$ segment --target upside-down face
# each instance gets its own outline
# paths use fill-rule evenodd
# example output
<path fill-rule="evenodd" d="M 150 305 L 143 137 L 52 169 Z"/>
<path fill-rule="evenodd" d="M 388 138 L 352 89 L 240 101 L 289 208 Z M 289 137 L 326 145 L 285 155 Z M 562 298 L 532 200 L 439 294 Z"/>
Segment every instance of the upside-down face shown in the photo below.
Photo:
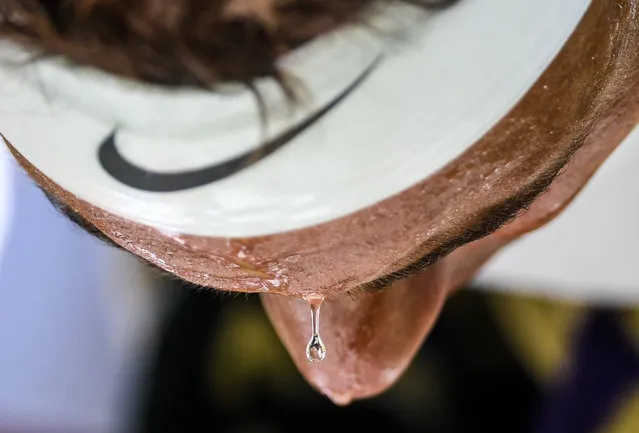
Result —
<path fill-rule="evenodd" d="M 476 270 L 506 243 L 543 225 L 566 207 L 609 154 L 623 141 L 639 120 L 639 24 L 637 0 L 468 0 L 440 3 L 294 0 L 182 0 L 171 3 L 149 0 L 137 2 L 94 0 L 57 1 L 13 0 L 0 8 L 0 32 L 6 40 L 0 48 L 0 131 L 16 159 L 58 206 L 87 228 L 158 267 L 189 282 L 216 290 L 260 293 L 273 324 L 306 380 L 340 405 L 382 392 L 401 375 L 431 328 L 447 296 L 472 277 Z M 309 304 L 323 300 L 320 329 L 328 353 L 322 363 L 308 362 L 305 350 L 312 329 Z M 55 54 L 15 63 L 35 50 Z"/>

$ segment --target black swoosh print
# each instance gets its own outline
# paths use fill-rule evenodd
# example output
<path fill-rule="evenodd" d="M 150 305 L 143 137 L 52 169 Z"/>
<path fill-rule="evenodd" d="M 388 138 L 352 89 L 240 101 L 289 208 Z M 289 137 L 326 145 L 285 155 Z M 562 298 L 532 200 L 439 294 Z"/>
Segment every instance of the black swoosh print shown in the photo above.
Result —
<path fill-rule="evenodd" d="M 227 161 L 196 170 L 173 173 L 161 173 L 143 169 L 127 161 L 118 151 L 116 144 L 116 131 L 107 137 L 100 147 L 98 153 L 99 162 L 109 175 L 115 179 L 135 189 L 152 192 L 176 192 L 207 185 L 228 177 L 259 162 L 281 148 L 317 122 L 355 90 L 368 76 L 380 61 L 376 61 L 365 70 L 354 82 L 332 101 L 323 108 L 291 129 L 267 142 L 257 150 L 253 150 Z"/>

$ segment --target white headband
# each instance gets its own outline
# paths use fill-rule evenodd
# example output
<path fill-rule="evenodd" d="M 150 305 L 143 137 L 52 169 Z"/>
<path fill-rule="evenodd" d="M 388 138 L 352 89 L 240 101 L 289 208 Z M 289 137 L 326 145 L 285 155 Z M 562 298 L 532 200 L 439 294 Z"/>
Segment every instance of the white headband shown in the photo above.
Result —
<path fill-rule="evenodd" d="M 535 82 L 570 36 L 588 7 L 590 0 L 467 0 L 432 16 L 411 6 L 394 5 L 379 16 L 372 27 L 386 29 L 388 34 L 365 28 L 347 28 L 322 37 L 284 58 L 281 67 L 304 84 L 306 103 L 292 110 L 273 81 L 261 80 L 256 84 L 268 105 L 268 129 L 263 132 L 254 95 L 244 89 L 221 93 L 198 90 L 170 90 L 117 78 L 89 68 L 72 67 L 59 60 L 46 59 L 19 68 L 3 62 L 0 71 L 0 130 L 25 158 L 62 187 L 81 198 L 116 215 L 169 232 L 207 236 L 242 237 L 272 234 L 311 226 L 344 216 L 401 192 L 429 176 L 466 150 L 504 116 Z M 259 148 L 266 141 L 271 143 L 261 159 L 243 157 Z M 17 51 L 6 44 L 0 51 L 2 59 L 14 59 Z M 402 38 L 392 33 L 403 28 Z"/>

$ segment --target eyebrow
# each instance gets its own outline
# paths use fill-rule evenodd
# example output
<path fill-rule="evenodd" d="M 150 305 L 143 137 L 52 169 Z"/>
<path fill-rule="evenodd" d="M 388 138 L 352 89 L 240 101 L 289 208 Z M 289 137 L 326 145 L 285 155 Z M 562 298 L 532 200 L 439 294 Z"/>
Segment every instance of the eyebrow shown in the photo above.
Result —
<path fill-rule="evenodd" d="M 38 185 L 39 188 L 55 209 L 78 227 L 93 237 L 105 243 L 109 246 L 125 251 L 126 250 L 117 244 L 107 236 L 92 223 L 70 206 L 59 200 L 50 194 Z"/>
<path fill-rule="evenodd" d="M 384 275 L 369 282 L 363 283 L 348 292 L 374 292 L 382 290 L 400 280 L 422 271 L 448 255 L 458 248 L 474 241 L 479 240 L 493 233 L 513 220 L 522 213 L 526 211 L 535 200 L 548 191 L 554 180 L 561 174 L 562 170 L 572 158 L 577 150 L 582 146 L 589 132 L 589 130 L 575 139 L 572 144 L 550 167 L 519 193 L 487 209 L 477 216 L 474 223 L 459 234 L 445 239 L 427 254 L 421 258 L 398 270 Z"/>
<path fill-rule="evenodd" d="M 345 293 L 372 292 L 383 290 L 398 281 L 421 271 L 432 265 L 460 247 L 489 235 L 508 223 L 527 210 L 534 201 L 546 192 L 576 151 L 583 143 L 587 134 L 574 141 L 572 146 L 543 173 L 539 176 L 521 192 L 487 209 L 477 216 L 474 223 L 459 234 L 443 240 L 439 245 L 423 257 L 400 269 L 359 285 Z M 133 255 L 150 268 L 164 275 L 168 272 L 154 264 L 130 252 L 113 241 L 82 215 L 41 188 L 44 195 L 51 203 L 55 209 L 88 234 L 110 246 Z M 170 276 L 191 285 L 193 284 L 175 274 Z"/>
<path fill-rule="evenodd" d="M 154 271 L 162 275 L 170 276 L 174 279 L 176 278 L 185 283 L 192 286 L 192 283 L 168 272 L 142 257 L 136 255 L 119 245 L 107 236 L 91 222 L 70 206 L 61 201 L 38 186 L 44 195 L 56 210 L 70 221 L 77 227 L 94 238 L 111 247 L 129 254 L 134 257 L 140 262 Z"/>

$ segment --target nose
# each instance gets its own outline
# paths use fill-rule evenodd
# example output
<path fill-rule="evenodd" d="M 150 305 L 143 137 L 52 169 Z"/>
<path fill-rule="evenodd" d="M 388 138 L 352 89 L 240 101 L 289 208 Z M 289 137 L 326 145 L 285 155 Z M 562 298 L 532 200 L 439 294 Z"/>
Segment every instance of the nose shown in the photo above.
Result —
<path fill-rule="evenodd" d="M 359 294 L 352 298 L 344 294 L 324 301 L 321 310 L 321 335 L 326 347 L 325 359 L 321 362 L 311 362 L 307 359 L 306 348 L 313 330 L 309 302 L 288 296 L 266 294 L 262 296 L 263 304 L 276 330 L 298 368 L 307 381 L 337 404 L 345 405 L 354 400 L 379 394 L 392 385 L 407 368 L 440 312 L 446 295 L 446 278 L 442 271 L 443 264 L 434 266 L 430 269 L 409 279 L 403 280 L 380 292 Z"/>

